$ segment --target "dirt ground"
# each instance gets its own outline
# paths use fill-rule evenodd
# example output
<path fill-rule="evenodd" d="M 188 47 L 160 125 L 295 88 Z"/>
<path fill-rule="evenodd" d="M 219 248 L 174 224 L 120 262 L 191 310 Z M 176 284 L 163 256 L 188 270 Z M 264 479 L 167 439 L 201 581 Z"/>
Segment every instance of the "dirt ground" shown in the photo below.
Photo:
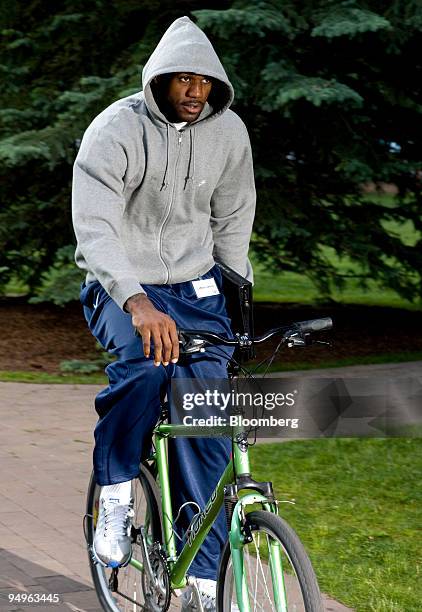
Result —
<path fill-rule="evenodd" d="M 334 330 L 321 335 L 321 339 L 328 340 L 333 344 L 329 347 L 315 346 L 304 349 L 284 350 L 282 356 L 286 363 L 311 363 L 315 365 L 328 360 L 333 361 L 350 357 L 413 351 L 422 351 L 422 313 L 390 308 L 375 307 L 330 305 L 325 307 L 310 307 L 261 303 L 255 306 L 255 327 L 257 333 L 289 322 L 331 315 L 334 321 Z M 72 359 L 88 359 L 98 357 L 98 352 L 83 317 L 80 304 L 76 302 L 62 308 L 46 304 L 30 305 L 22 298 L 2 298 L 0 304 L 0 370 L 40 371 L 54 373 L 59 371 L 60 361 Z M 264 355 L 261 349 L 258 356 Z"/>

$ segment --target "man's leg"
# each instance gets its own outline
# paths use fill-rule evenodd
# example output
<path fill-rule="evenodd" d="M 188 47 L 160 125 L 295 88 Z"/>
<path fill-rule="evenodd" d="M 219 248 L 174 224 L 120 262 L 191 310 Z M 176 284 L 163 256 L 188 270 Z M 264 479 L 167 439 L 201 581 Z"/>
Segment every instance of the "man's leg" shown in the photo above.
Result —
<path fill-rule="evenodd" d="M 194 501 L 203 509 L 229 460 L 232 442 L 226 438 L 180 438 L 169 441 L 169 462 L 173 508 L 176 516 L 180 507 L 186 502 Z M 185 328 L 210 330 L 231 337 L 230 322 L 227 315 L 224 297 L 221 293 L 203 298 L 198 298 L 193 288 L 192 281 L 164 287 L 144 287 L 151 295 L 165 304 L 166 311 L 175 321 L 178 327 Z M 227 530 L 224 511 L 222 510 L 189 570 L 189 574 L 202 578 L 216 580 L 220 554 L 223 546 L 227 539 Z M 227 378 L 227 360 L 232 350 L 226 349 L 211 348 L 204 354 L 198 354 L 189 358 L 183 366 L 181 361 L 174 368 L 173 377 L 207 379 Z M 178 532 L 185 532 L 192 518 L 197 511 L 193 504 L 184 508 L 177 523 Z M 215 278 L 218 287 L 221 292 L 221 278 L 217 270 L 214 269 L 201 278 Z"/>
<path fill-rule="evenodd" d="M 156 368 L 151 361 L 139 356 L 139 350 L 142 355 L 142 344 L 134 335 L 130 316 L 122 312 L 98 284 L 99 289 L 91 288 L 92 296 L 81 295 L 86 317 L 92 332 L 106 349 L 120 357 L 119 362 L 107 367 L 111 385 L 97 396 L 96 409 L 101 417 L 96 428 L 95 470 L 101 485 L 121 481 L 122 477 L 132 478 L 139 456 L 133 452 L 128 454 L 127 435 L 135 442 L 139 439 L 138 454 L 141 447 L 141 441 L 147 429 L 138 425 L 150 423 L 149 432 L 158 417 L 159 395 L 167 381 L 167 373 L 182 377 L 215 378 L 227 378 L 226 368 L 227 358 L 220 355 L 218 349 L 209 349 L 206 359 L 193 357 L 188 364 Z M 195 501 L 203 509 L 229 459 L 231 445 L 229 440 L 221 438 L 203 439 L 181 439 L 170 440 L 169 451 L 173 504 L 176 511 L 186 501 Z M 221 334 L 232 335 L 222 293 L 211 297 L 198 299 L 190 282 L 167 286 L 144 286 L 149 297 L 158 308 L 173 318 L 179 327 L 202 329 L 209 329 Z M 190 569 L 190 573 L 200 578 L 216 579 L 219 557 L 227 536 L 225 518 L 222 510 Z M 182 513 L 179 523 L 181 529 L 185 531 L 196 511 L 189 505 Z M 137 399 L 141 400 L 134 415 L 130 406 L 125 400 L 134 391 L 131 404 Z M 142 396 L 146 382 L 150 388 L 145 394 L 148 399 L 150 411 L 146 411 Z M 215 277 L 221 291 L 221 280 L 215 270 L 202 278 Z M 118 441 L 113 437 L 116 425 L 119 432 Z M 125 423 L 135 421 L 133 427 L 127 428 Z M 152 375 L 146 378 L 146 371 Z M 120 405 L 121 411 L 115 409 Z"/>
<path fill-rule="evenodd" d="M 172 487 L 172 498 L 173 506 L 176 512 L 185 502 L 192 501 L 196 502 L 203 511 L 218 481 L 229 461 L 231 449 L 231 440 L 224 437 L 214 437 L 212 438 L 180 438 L 169 441 L 169 459 Z M 221 552 L 228 536 L 224 509 L 222 509 L 194 560 L 189 570 L 189 574 L 198 578 L 216 580 Z M 216 366 L 211 374 L 203 369 L 203 363 L 197 362 L 182 368 L 176 368 L 176 377 L 191 378 L 226 378 L 225 367 L 219 371 Z M 184 508 L 177 525 L 180 531 L 185 532 L 197 510 L 193 504 Z"/>
<path fill-rule="evenodd" d="M 85 316 L 91 331 L 104 348 L 118 357 L 118 360 L 107 366 L 106 371 L 109 378 L 109 386 L 99 393 L 95 401 L 95 407 L 100 417 L 95 428 L 94 468 L 97 484 L 108 485 L 130 480 L 137 475 L 142 450 L 148 450 L 151 432 L 159 417 L 161 389 L 165 389 L 168 375 L 163 367 L 156 368 L 151 359 L 144 359 L 141 340 L 135 336 L 130 315 L 123 312 L 107 294 L 99 283 L 92 283 L 82 290 L 81 295 Z"/>
<path fill-rule="evenodd" d="M 144 359 L 141 340 L 135 336 L 130 316 L 122 311 L 107 294 L 99 283 L 93 283 L 82 289 L 81 296 L 85 316 L 92 333 L 106 350 L 116 355 L 118 359 L 106 368 L 109 379 L 109 386 L 98 394 L 94 404 L 100 417 L 95 428 L 94 468 L 96 481 L 102 486 L 99 501 L 99 515 L 93 545 L 93 551 L 97 559 L 106 566 L 115 567 L 127 564 L 131 557 L 130 519 L 133 514 L 131 495 L 131 480 L 138 475 L 141 454 L 148 452 L 151 432 L 159 416 L 161 388 L 165 390 L 168 378 L 164 368 L 155 368 L 151 360 Z"/>

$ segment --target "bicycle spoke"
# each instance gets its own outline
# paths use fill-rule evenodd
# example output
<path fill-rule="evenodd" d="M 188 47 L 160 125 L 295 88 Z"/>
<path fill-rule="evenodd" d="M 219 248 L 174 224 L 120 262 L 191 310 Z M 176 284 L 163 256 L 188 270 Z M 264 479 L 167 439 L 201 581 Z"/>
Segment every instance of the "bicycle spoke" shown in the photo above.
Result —
<path fill-rule="evenodd" d="M 285 522 L 273 514 L 263 511 L 257 511 L 247 515 L 252 537 L 252 541 L 243 546 L 244 567 L 245 579 L 248 587 L 251 612 L 277 612 L 281 610 L 291 612 L 321 612 L 323 608 L 317 583 L 308 558 L 297 536 Z M 238 607 L 230 549 L 228 545 L 223 555 L 223 562 L 220 568 L 219 605 L 223 612 L 230 612 Z M 272 550 L 275 544 L 279 546 L 282 577 L 271 569 Z M 273 584 L 274 579 L 278 580 L 277 584 Z"/>
<path fill-rule="evenodd" d="M 257 561 L 256 559 L 255 576 L 255 580 L 254 599 L 254 612 L 256 609 L 257 594 L 258 580 L 258 574 Z M 259 533 L 258 535 L 258 550 L 259 548 Z M 259 557 L 255 558 L 258 559 L 258 558 Z M 249 559 L 249 554 L 248 557 Z"/>
<path fill-rule="evenodd" d="M 104 608 L 113 612 L 138 612 L 146 610 L 143 579 L 143 572 L 130 564 L 124 567 L 120 567 L 117 572 L 117 585 L 113 585 L 110 579 L 113 575 L 113 570 L 97 565 L 92 566 L 93 578 L 96 589 L 104 604 Z M 157 522 L 157 511 L 151 510 L 151 504 L 155 502 L 146 482 L 146 477 L 132 480 L 132 496 L 134 500 L 134 515 L 132 523 L 133 552 L 132 559 L 137 560 L 142 560 L 142 554 L 139 542 L 139 527 L 144 526 L 148 544 L 152 544 L 154 540 L 153 531 Z M 97 503 L 99 492 L 98 486 L 93 493 L 92 508 Z M 95 529 L 95 522 L 91 525 L 91 529 Z"/>

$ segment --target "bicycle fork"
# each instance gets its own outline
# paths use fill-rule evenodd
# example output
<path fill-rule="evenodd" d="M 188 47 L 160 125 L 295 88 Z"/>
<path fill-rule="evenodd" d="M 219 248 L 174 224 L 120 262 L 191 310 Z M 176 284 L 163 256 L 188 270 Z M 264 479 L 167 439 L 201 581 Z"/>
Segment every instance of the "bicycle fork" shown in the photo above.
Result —
<path fill-rule="evenodd" d="M 236 442 L 233 446 L 233 458 L 236 476 L 235 484 L 224 486 L 224 499 L 235 582 L 237 601 L 241 612 L 250 612 L 249 594 L 244 564 L 244 545 L 253 541 L 252 533 L 247 523 L 245 509 L 248 505 L 260 503 L 264 510 L 278 514 L 277 504 L 275 500 L 271 482 L 258 482 L 251 478 L 251 473 L 248 452 L 248 444 L 247 435 L 239 426 L 235 436 Z M 277 612 L 287 612 L 287 602 L 282 565 L 282 557 L 279 543 L 271 538 L 269 544 L 269 562 L 273 587 L 274 597 Z M 243 492 L 242 497 L 238 495 L 241 490 Z"/>
<path fill-rule="evenodd" d="M 246 521 L 245 506 L 258 503 L 262 504 L 264 509 L 277 514 L 277 509 L 275 503 L 270 503 L 267 497 L 259 493 L 255 492 L 247 494 L 239 499 L 234 507 L 230 523 L 229 540 L 230 544 L 237 600 L 241 612 L 251 612 L 250 606 L 248 586 L 245 572 L 243 551 L 244 545 L 253 541 L 252 533 Z M 277 612 L 287 612 L 287 601 L 282 567 L 281 548 L 278 542 L 271 538 L 269 545 L 269 561 L 276 607 Z"/>

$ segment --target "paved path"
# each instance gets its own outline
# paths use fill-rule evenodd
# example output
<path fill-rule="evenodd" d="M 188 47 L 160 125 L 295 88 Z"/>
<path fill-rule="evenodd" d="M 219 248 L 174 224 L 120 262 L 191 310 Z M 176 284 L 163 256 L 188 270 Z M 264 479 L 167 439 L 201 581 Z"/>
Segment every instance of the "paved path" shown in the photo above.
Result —
<path fill-rule="evenodd" d="M 100 387 L 89 385 L 55 385 L 15 383 L 0 383 L 0 468 L 0 611 L 61 610 L 79 612 L 99 610 L 99 605 L 91 585 L 82 529 L 86 489 L 91 468 L 92 434 L 96 418 L 91 402 Z M 421 375 L 422 362 L 384 366 L 369 366 L 305 372 L 303 376 L 323 374 L 329 376 L 363 375 L 396 376 Z M 12 593 L 59 593 L 60 604 L 36 605 L 9 603 L 7 596 Z M 326 598 L 326 611 L 346 612 L 347 608 Z"/>
<path fill-rule="evenodd" d="M 371 378 L 375 377 L 386 378 L 417 377 L 422 378 L 422 361 L 414 361 L 408 362 L 388 364 L 361 365 L 336 368 L 315 369 L 300 371 L 293 371 L 271 374 L 271 376 L 278 377 L 292 378 L 299 377 L 316 378 L 320 376 L 330 378 Z"/>

